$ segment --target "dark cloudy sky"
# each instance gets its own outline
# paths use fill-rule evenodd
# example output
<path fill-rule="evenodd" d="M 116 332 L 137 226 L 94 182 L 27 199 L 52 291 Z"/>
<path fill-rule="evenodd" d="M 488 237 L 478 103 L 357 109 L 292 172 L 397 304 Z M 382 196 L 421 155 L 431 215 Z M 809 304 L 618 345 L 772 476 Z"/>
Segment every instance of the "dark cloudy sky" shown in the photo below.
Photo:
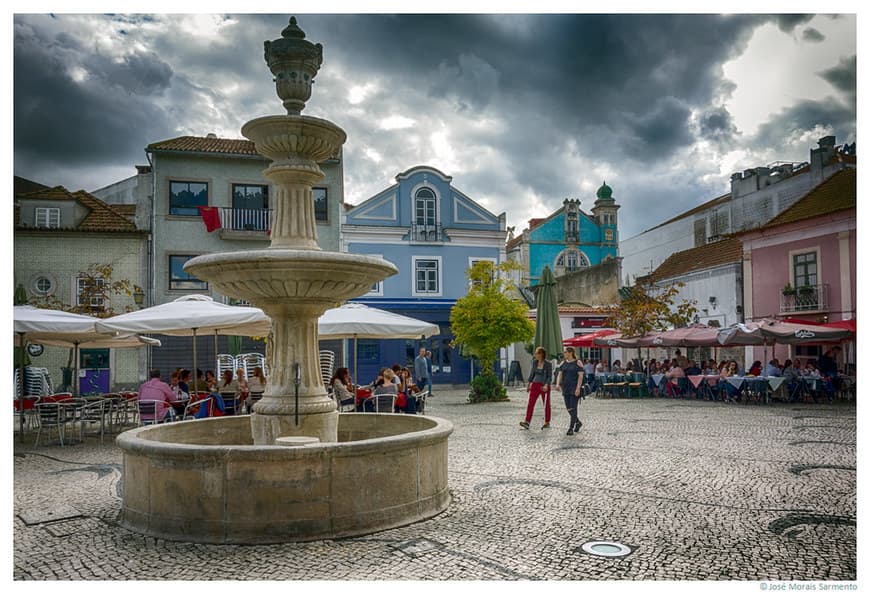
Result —
<path fill-rule="evenodd" d="M 310 40 L 324 44 L 324 61 L 305 114 L 331 119 L 348 133 L 345 154 L 345 201 L 358 203 L 393 183 L 396 174 L 414 165 L 429 164 L 453 176 L 455 186 L 496 213 L 507 211 L 508 223 L 522 230 L 529 218 L 548 215 L 567 197 L 580 198 L 583 209 L 591 209 L 595 191 L 605 179 L 620 204 L 620 234 L 625 239 L 690 207 L 726 192 L 731 172 L 780 160 L 806 161 L 818 138 L 834 133 L 839 144 L 856 140 L 856 19 L 854 15 L 698 15 L 660 14 L 328 15 L 299 14 L 299 22 Z M 263 40 L 278 38 L 290 15 L 124 15 L 18 14 L 13 17 L 14 174 L 47 184 L 91 191 L 135 174 L 134 165 L 147 163 L 143 148 L 151 142 L 188 134 L 241 138 L 241 124 L 257 116 L 284 113 L 263 58 Z"/>

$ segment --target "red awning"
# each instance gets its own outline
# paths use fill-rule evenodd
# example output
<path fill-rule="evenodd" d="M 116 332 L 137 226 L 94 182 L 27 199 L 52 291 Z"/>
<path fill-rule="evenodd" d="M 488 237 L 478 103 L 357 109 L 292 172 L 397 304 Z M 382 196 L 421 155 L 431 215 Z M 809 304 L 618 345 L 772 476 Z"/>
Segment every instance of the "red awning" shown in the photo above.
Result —
<path fill-rule="evenodd" d="M 580 335 L 569 338 L 563 340 L 563 345 L 568 346 L 584 348 L 591 348 L 596 346 L 593 341 L 597 338 L 605 337 L 610 335 L 617 334 L 617 331 L 608 329 L 604 329 L 598 331 Z"/>

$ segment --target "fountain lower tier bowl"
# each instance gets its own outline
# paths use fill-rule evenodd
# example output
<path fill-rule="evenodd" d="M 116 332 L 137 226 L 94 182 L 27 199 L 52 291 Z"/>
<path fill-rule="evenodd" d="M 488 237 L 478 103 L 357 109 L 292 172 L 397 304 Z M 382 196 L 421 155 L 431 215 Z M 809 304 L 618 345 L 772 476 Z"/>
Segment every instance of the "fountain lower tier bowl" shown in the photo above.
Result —
<path fill-rule="evenodd" d="M 329 303 L 328 307 L 369 292 L 373 284 L 397 273 L 398 269 L 391 263 L 379 257 L 324 251 L 278 248 L 260 249 L 202 255 L 192 259 L 184 265 L 185 271 L 209 283 L 220 293 L 230 297 L 248 300 L 261 306 L 270 302 L 281 303 L 290 300 L 313 303 Z"/>
<path fill-rule="evenodd" d="M 306 541 L 367 534 L 430 518 L 446 510 L 450 500 L 447 481 L 448 437 L 454 429 L 451 422 L 438 418 L 399 414 L 344 413 L 339 416 L 338 443 L 303 443 L 307 440 L 289 439 L 289 445 L 254 446 L 251 434 L 251 417 L 247 415 L 152 425 L 124 432 L 116 439 L 124 458 L 124 481 L 121 523 L 128 530 L 158 538 L 188 542 L 254 544 Z"/>

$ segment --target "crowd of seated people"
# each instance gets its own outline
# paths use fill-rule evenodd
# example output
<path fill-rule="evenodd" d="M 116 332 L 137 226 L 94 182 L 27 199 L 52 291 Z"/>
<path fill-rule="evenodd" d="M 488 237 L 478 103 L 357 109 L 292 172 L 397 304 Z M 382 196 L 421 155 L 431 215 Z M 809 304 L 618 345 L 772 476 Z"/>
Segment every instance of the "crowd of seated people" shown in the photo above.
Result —
<path fill-rule="evenodd" d="M 392 412 L 412 414 L 417 413 L 417 395 L 422 390 L 416 385 L 409 368 L 396 364 L 391 367 L 382 368 L 369 388 L 361 388 L 357 391 L 356 400 L 356 411 L 361 412 L 375 412 L 375 407 L 373 397 L 386 394 L 395 394 L 394 408 Z M 334 395 L 340 404 L 349 397 L 353 385 L 347 368 L 339 368 L 331 380 Z"/>

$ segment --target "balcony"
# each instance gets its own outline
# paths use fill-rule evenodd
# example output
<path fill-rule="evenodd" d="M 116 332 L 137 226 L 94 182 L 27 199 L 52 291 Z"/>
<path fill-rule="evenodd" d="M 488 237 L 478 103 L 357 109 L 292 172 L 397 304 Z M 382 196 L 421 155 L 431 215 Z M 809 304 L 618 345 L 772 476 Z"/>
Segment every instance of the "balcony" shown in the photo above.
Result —
<path fill-rule="evenodd" d="M 781 295 L 780 306 L 780 313 L 785 314 L 801 312 L 823 312 L 828 311 L 828 289 L 829 285 L 825 284 L 806 286 L 799 287 L 788 294 L 784 293 Z"/>
<path fill-rule="evenodd" d="M 271 224 L 271 209 L 241 209 L 226 207 L 220 207 L 219 211 L 221 227 L 220 232 L 221 239 L 247 239 L 264 241 L 269 239 Z"/>
<path fill-rule="evenodd" d="M 442 225 L 420 225 L 414 224 L 411 226 L 410 239 L 413 242 L 440 242 L 444 241 L 442 237 Z"/>

